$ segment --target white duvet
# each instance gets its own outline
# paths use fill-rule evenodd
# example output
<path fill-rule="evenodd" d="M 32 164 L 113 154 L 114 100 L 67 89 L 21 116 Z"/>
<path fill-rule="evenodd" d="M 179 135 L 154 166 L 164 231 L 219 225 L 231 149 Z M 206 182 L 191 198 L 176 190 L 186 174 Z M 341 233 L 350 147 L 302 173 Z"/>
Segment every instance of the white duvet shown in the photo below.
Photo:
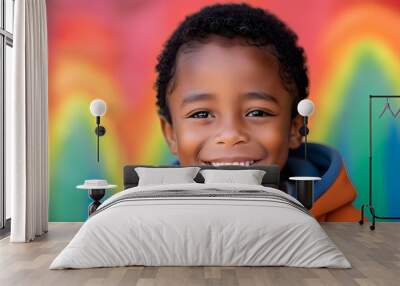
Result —
<path fill-rule="evenodd" d="M 50 265 L 50 269 L 103 267 L 135 265 L 156 266 L 278 266 L 348 268 L 352 266 L 313 217 L 295 206 L 301 204 L 290 196 L 279 190 L 255 185 L 205 184 L 184 184 L 135 187 L 116 194 L 108 199 L 99 207 L 98 211 L 85 222 L 72 240 Z M 176 195 L 172 197 L 129 198 L 147 192 L 165 192 L 169 190 L 189 191 L 207 194 L 208 192 L 241 191 L 242 196 L 210 197 L 182 196 Z M 252 197 L 251 191 L 261 191 L 272 198 Z M 248 190 L 249 196 L 244 195 Z"/>

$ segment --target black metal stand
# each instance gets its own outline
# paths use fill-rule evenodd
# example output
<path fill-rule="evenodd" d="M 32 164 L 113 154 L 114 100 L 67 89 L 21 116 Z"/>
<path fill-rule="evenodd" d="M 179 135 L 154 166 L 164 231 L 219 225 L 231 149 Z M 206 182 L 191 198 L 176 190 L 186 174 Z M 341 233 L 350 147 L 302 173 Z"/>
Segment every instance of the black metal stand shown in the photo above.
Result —
<path fill-rule="evenodd" d="M 89 192 L 88 191 L 90 197 L 93 201 L 88 207 L 88 215 L 90 216 L 92 213 L 96 211 L 96 210 L 101 204 L 100 200 L 104 197 L 105 193 L 105 189 L 90 189 Z"/>
<path fill-rule="evenodd" d="M 359 222 L 361 226 L 364 222 L 364 208 L 367 207 L 370 211 L 371 216 L 372 214 L 372 224 L 370 227 L 371 230 L 375 230 L 375 225 L 376 219 L 391 220 L 396 220 L 400 219 L 400 217 L 385 217 L 376 215 L 375 210 L 373 206 L 372 199 L 372 103 L 373 99 L 379 99 L 386 98 L 384 99 L 393 98 L 400 98 L 400 95 L 370 95 L 369 98 L 369 203 L 361 205 L 361 218 Z"/>

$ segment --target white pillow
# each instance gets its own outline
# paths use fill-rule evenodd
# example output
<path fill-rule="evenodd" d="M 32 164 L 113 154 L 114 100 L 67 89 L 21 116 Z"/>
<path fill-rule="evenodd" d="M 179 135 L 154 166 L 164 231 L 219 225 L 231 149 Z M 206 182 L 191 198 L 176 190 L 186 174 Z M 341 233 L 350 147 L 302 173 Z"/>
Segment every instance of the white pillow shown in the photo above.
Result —
<path fill-rule="evenodd" d="M 200 171 L 205 180 L 205 183 L 229 183 L 242 184 L 261 185 L 264 176 L 266 172 L 262 170 L 253 169 L 251 170 L 232 170 L 210 169 L 206 169 Z"/>
<path fill-rule="evenodd" d="M 139 179 L 138 186 L 151 185 L 174 184 L 192 183 L 196 183 L 193 179 L 195 178 L 200 169 L 199 167 L 185 167 L 159 168 L 155 167 L 151 168 L 145 167 L 136 167 L 135 170 L 137 172 Z"/>

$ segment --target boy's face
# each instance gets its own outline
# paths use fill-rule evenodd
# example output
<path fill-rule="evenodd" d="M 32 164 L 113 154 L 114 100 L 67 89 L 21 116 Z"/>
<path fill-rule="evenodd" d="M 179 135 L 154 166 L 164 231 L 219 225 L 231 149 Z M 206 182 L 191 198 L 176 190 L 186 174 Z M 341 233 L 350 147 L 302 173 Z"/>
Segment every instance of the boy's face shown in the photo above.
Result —
<path fill-rule="evenodd" d="M 206 43 L 198 44 L 192 48 L 178 54 L 175 73 L 170 94 L 166 96 L 172 120 L 172 124 L 161 117 L 162 130 L 172 153 L 176 155 L 182 165 L 194 165 L 231 163 L 246 165 L 258 164 L 262 165 L 277 164 L 282 168 L 286 163 L 289 148 L 297 148 L 301 143 L 301 137 L 298 131 L 302 123 L 302 117 L 298 116 L 291 121 L 293 98 L 285 88 L 279 74 L 279 63 L 275 56 L 261 48 L 247 45 L 240 39 L 229 40 L 218 36 L 211 36 Z"/>

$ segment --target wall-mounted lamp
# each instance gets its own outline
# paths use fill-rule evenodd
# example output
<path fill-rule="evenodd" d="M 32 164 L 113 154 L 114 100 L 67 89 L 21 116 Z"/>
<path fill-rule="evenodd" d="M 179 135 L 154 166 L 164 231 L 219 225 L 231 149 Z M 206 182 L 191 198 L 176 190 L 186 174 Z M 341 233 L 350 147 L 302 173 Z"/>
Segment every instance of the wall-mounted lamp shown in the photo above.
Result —
<path fill-rule="evenodd" d="M 90 111 L 92 115 L 96 117 L 96 122 L 97 126 L 95 129 L 95 133 L 97 136 L 97 160 L 99 163 L 99 137 L 104 135 L 106 133 L 106 129 L 102 126 L 100 124 L 100 117 L 105 115 L 107 108 L 106 102 L 100 99 L 94 99 L 90 104 Z"/>
<path fill-rule="evenodd" d="M 298 103 L 297 108 L 298 111 L 300 115 L 304 117 L 304 121 L 302 126 L 299 131 L 301 135 L 305 137 L 305 160 L 307 160 L 307 134 L 309 133 L 309 129 L 307 127 L 308 121 L 308 117 L 313 114 L 314 108 L 314 102 L 309 99 L 303 99 Z"/>

